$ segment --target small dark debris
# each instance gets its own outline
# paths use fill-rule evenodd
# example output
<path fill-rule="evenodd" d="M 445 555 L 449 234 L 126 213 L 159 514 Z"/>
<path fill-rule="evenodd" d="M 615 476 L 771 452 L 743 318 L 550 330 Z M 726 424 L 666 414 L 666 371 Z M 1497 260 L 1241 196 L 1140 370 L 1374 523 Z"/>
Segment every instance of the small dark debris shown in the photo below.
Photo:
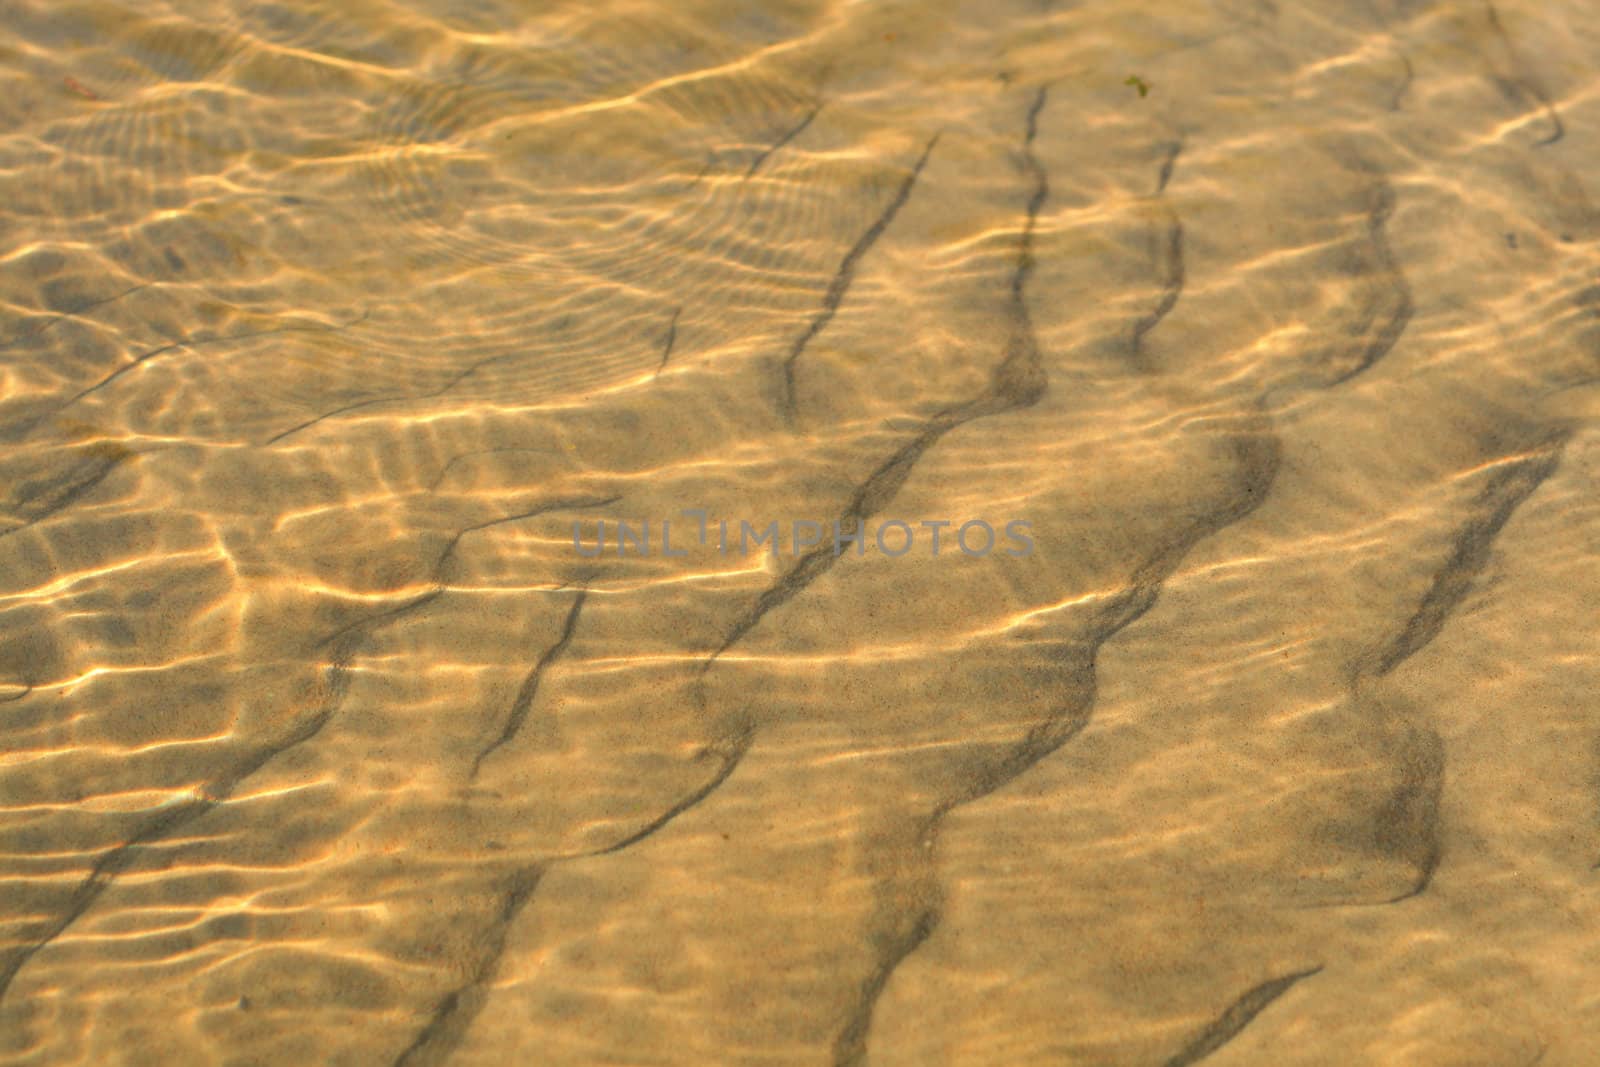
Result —
<path fill-rule="evenodd" d="M 71 92 L 87 100 L 98 101 L 102 99 L 99 95 L 72 76 L 68 75 L 63 78 L 63 85 Z"/>
<path fill-rule="evenodd" d="M 1505 240 L 1508 247 L 1512 249 L 1518 248 L 1518 239 L 1516 233 L 1507 233 L 1505 236 Z"/>

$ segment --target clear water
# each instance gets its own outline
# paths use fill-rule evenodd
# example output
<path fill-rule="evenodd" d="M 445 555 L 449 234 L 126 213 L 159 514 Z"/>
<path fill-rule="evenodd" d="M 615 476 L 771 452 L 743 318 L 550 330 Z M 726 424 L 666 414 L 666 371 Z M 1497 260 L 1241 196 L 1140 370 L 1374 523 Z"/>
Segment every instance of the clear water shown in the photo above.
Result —
<path fill-rule="evenodd" d="M 656 0 L 610 2 L 0 2 L 0 991 L 0 1061 L 9 1064 L 584 1064 L 1587 1065 L 1600 1061 L 1600 659 L 1594 652 L 1600 545 L 1600 214 L 1593 205 L 1600 11 L 1576 2 L 1422 3 Z"/>

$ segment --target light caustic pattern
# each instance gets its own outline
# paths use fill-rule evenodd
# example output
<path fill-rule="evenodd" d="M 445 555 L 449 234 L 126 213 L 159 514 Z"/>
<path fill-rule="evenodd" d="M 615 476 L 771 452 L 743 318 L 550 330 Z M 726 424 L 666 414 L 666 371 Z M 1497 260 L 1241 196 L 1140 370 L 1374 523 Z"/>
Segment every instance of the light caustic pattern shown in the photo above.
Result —
<path fill-rule="evenodd" d="M 1600 1058 L 1600 666 L 1592 648 L 1600 553 L 1600 213 L 1592 203 L 1600 13 L 1575 2 L 1160 3 L 488 2 L 0 2 L 8 37 L 0 137 L 0 1063 L 359 1064 L 1590 1064 Z M 866 531 L 895 520 L 1028 521 L 1031 553 L 844 551 L 579 554 L 571 530 L 677 519 L 682 513 Z"/>

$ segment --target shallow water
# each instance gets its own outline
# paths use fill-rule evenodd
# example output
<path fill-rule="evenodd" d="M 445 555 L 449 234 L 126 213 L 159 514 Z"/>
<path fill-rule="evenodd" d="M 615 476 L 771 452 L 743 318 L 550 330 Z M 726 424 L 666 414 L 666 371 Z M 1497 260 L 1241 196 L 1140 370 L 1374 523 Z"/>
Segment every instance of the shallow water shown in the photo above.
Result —
<path fill-rule="evenodd" d="M 0 2 L 0 439 L 0 1061 L 9 1064 L 601 1064 L 1584 1065 L 1600 1062 L 1600 665 L 1592 638 L 1600 594 L 1600 213 L 1593 204 L 1600 10 L 1578 3 L 1046 2 L 525 2 Z"/>

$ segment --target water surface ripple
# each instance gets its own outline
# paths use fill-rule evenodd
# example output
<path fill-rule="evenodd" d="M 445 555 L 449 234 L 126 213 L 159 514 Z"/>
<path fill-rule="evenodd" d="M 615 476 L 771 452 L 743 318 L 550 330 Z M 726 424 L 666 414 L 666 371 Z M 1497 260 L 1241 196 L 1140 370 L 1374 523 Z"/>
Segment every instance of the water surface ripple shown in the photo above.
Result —
<path fill-rule="evenodd" d="M 0 1051 L 0 1064 L 596 1064 L 1573 1065 L 1600 1063 L 1600 665 L 1591 636 L 1600 597 L 1600 212 L 1595 205 L 1600 12 L 1575 2 L 1382 0 L 1298 8 L 1265 0 L 1042 2 L 259 0 L 0 0 L 7 35 L 0 109 Z"/>

